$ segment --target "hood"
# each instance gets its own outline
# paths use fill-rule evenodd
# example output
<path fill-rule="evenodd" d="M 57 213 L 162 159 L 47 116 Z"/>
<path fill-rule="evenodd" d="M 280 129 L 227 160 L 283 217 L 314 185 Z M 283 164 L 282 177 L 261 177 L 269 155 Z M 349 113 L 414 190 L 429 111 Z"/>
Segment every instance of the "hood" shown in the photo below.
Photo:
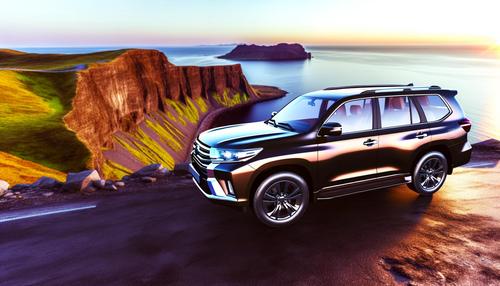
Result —
<path fill-rule="evenodd" d="M 249 123 L 225 126 L 207 130 L 199 135 L 199 140 L 203 143 L 212 147 L 225 148 L 232 148 L 236 149 L 260 147 L 268 141 L 274 140 L 295 135 L 297 135 L 297 133 L 270 125 L 263 122 L 255 122 L 253 123 Z"/>

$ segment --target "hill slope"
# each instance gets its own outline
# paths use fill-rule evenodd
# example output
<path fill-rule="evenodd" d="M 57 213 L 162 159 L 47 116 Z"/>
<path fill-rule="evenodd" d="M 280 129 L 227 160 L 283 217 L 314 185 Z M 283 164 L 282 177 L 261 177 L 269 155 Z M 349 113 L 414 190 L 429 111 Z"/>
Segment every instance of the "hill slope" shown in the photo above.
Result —
<path fill-rule="evenodd" d="M 159 162 L 172 169 L 175 162 L 185 161 L 199 124 L 210 112 L 258 99 L 258 95 L 248 83 L 239 65 L 203 67 L 187 66 L 179 67 L 170 63 L 164 54 L 155 50 L 123 50 L 80 55 L 59 55 L 31 54 L 0 50 L 0 138 L 0 151 L 11 154 L 21 160 L 30 161 L 53 170 L 65 172 L 96 167 L 105 177 L 116 178 L 150 163 Z"/>

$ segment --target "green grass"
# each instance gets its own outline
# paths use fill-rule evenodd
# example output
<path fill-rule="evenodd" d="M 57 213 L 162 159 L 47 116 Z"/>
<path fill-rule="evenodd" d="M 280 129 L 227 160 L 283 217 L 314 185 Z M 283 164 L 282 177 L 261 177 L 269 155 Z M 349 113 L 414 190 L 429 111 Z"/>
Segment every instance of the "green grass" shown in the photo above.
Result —
<path fill-rule="evenodd" d="M 62 73 L 48 73 L 0 71 L 0 112 L 0 143 L 0 150 L 25 160 L 31 161 L 53 169 L 66 172 L 84 169 L 89 158 L 90 154 L 84 144 L 79 141 L 74 133 L 66 128 L 63 121 L 63 116 L 71 109 L 71 101 L 74 96 L 76 74 L 72 72 Z"/>
<path fill-rule="evenodd" d="M 9 50 L 0 50 L 0 68 L 32 69 L 47 70 L 54 70 L 69 69 L 79 65 L 85 65 L 94 63 L 110 61 L 128 50 L 122 50 L 108 51 L 86 54 L 39 54 L 25 53 Z"/>

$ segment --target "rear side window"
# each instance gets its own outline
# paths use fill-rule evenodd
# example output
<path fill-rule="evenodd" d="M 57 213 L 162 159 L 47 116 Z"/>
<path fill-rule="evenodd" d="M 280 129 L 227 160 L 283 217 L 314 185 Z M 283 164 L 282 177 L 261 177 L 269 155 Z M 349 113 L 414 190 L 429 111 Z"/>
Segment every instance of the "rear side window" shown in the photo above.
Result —
<path fill-rule="evenodd" d="M 416 99 L 422 107 L 425 115 L 428 122 L 437 121 L 442 119 L 447 116 L 451 112 L 447 106 L 443 101 L 441 97 L 436 95 L 430 95 L 428 96 L 419 96 L 415 97 Z"/>
<path fill-rule="evenodd" d="M 413 119 L 414 123 L 420 123 L 418 115 L 407 96 L 397 96 L 395 97 L 391 97 L 379 98 L 379 103 L 381 115 L 381 122 L 382 128 L 386 128 L 406 125 L 410 125 Z"/>

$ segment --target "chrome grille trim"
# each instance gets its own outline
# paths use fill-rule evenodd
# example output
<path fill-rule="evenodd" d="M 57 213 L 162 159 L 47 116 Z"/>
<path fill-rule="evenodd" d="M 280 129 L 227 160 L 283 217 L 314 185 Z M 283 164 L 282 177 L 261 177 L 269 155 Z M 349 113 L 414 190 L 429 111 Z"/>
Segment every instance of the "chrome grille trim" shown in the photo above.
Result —
<path fill-rule="evenodd" d="M 207 169 L 211 162 L 210 155 L 210 147 L 207 145 L 203 143 L 198 139 L 196 139 L 193 145 L 193 149 L 191 153 L 191 159 L 194 166 L 200 173 L 206 176 L 207 172 Z"/>

